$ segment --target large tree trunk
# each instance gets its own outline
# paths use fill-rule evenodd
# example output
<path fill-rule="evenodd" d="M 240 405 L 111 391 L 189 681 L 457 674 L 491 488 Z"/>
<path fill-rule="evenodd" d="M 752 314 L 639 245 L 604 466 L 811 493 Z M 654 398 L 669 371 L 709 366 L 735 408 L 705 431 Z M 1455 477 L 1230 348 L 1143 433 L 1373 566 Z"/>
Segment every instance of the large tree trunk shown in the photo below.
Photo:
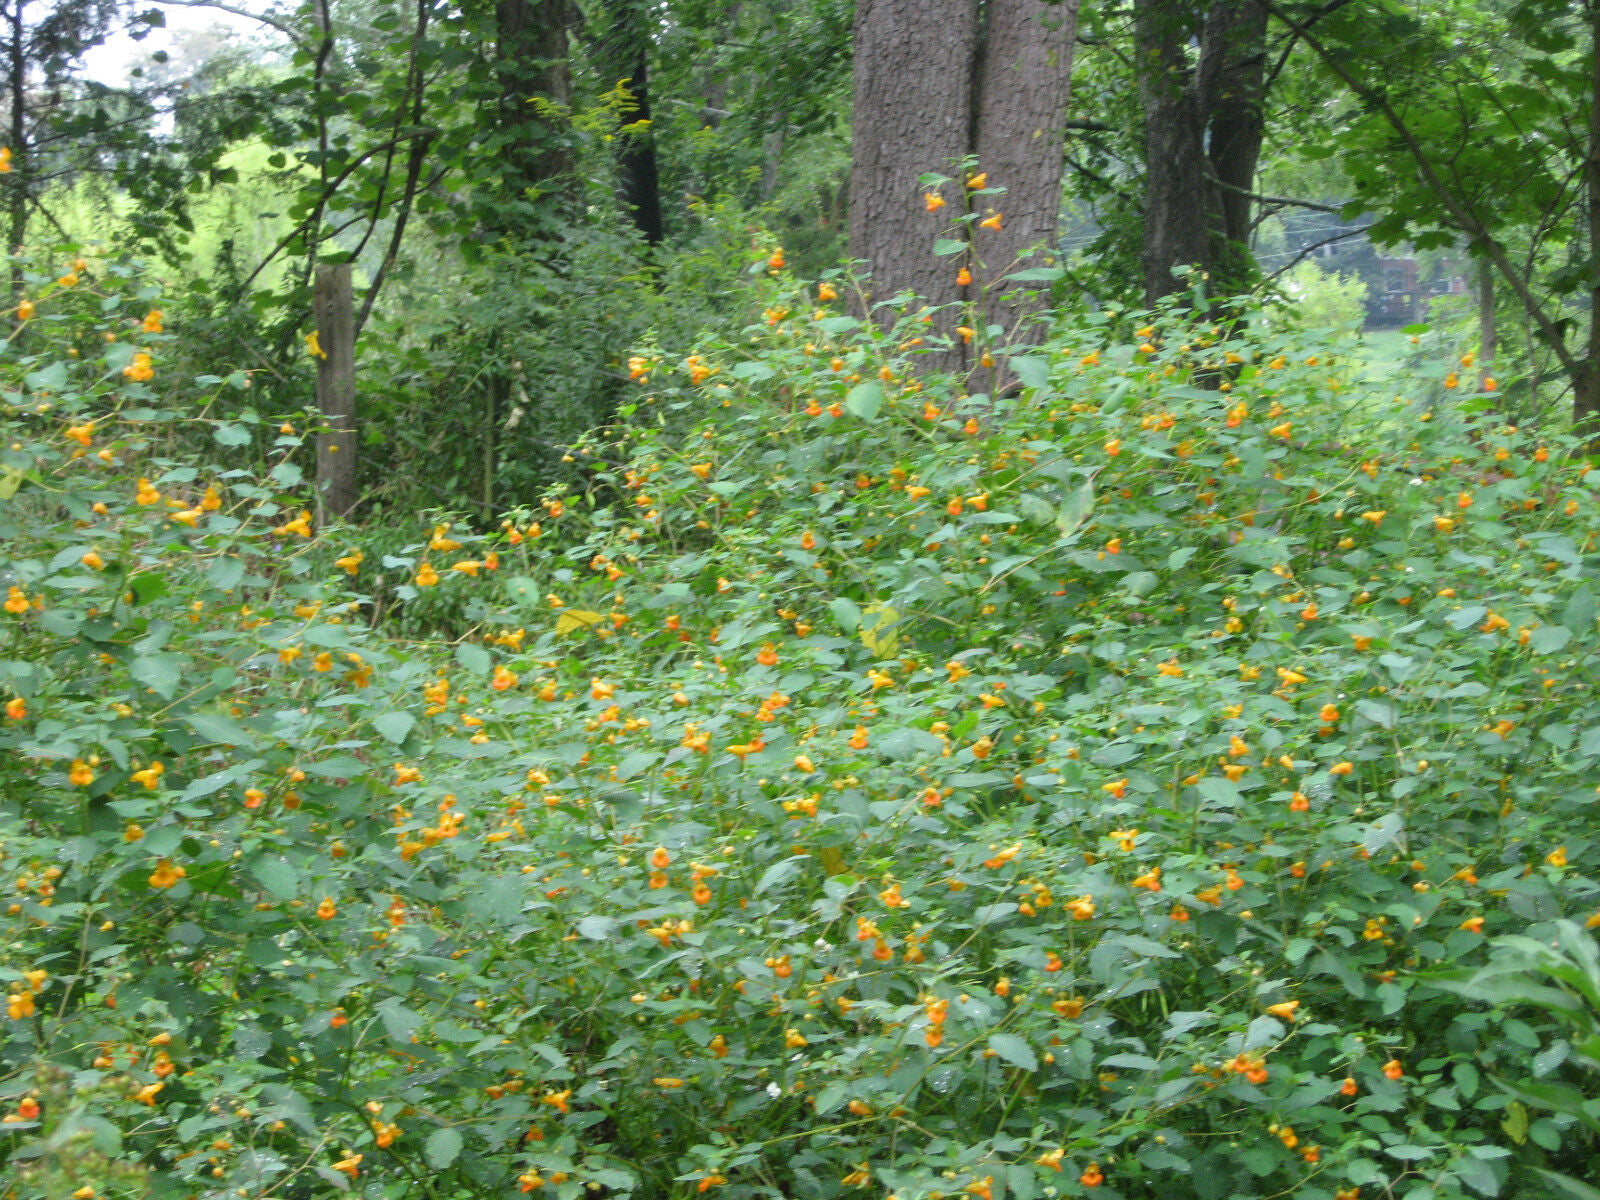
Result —
<path fill-rule="evenodd" d="M 1205 52 L 1217 62 L 1213 70 L 1204 61 L 1199 70 L 1199 97 L 1202 110 L 1209 114 L 1209 166 L 1214 176 L 1222 247 L 1214 247 L 1214 266 L 1220 276 L 1211 290 L 1216 295 L 1249 287 L 1254 270 L 1250 252 L 1255 175 L 1265 131 L 1264 98 L 1268 9 L 1260 0 L 1238 0 L 1232 3 L 1217 3 L 1208 14 L 1204 34 Z"/>
<path fill-rule="evenodd" d="M 496 208 L 500 216 L 489 218 L 504 231 L 537 232 L 542 206 L 534 203 L 541 194 L 571 190 L 572 159 L 564 135 L 539 109 L 538 100 L 565 106 L 571 101 L 567 38 L 573 16 L 569 0 L 496 0 L 496 67 L 502 90 L 499 118 L 501 141 L 498 156 L 502 185 Z"/>
<path fill-rule="evenodd" d="M 865 261 L 872 298 L 875 302 L 909 289 L 934 306 L 961 300 L 956 262 L 931 254 L 935 235 L 946 228 L 948 212 L 926 212 L 917 178 L 925 172 L 950 173 L 969 151 L 974 66 L 978 42 L 978 0 L 858 0 L 854 20 L 854 117 L 850 190 L 849 238 L 851 257 Z M 960 210 L 959 183 L 943 189 L 951 212 Z"/>
<path fill-rule="evenodd" d="M 1065 122 L 1079 5 L 1078 0 L 1050 3 L 1039 0 L 990 0 L 987 10 L 972 144 L 991 184 L 1007 188 L 998 205 L 1004 215 L 1000 231 L 976 230 L 974 250 L 981 260 L 980 283 L 991 284 L 1025 264 L 1028 253 L 1041 247 L 1053 253 L 1061 208 Z M 1017 333 L 1043 301 L 1015 298 L 992 305 L 986 317 Z"/>
<path fill-rule="evenodd" d="M 1600 268 L 1590 267 L 1590 317 L 1585 355 L 1579 370 L 1573 373 L 1573 415 L 1575 429 L 1589 440 L 1588 450 L 1591 454 L 1600 452 Z M 1584 167 L 1587 207 L 1588 250 L 1592 261 L 1600 254 L 1600 2 L 1588 7 L 1590 44 L 1590 110 L 1588 116 L 1588 145 Z"/>
<path fill-rule="evenodd" d="M 1194 265 L 1211 276 L 1207 291 L 1217 296 L 1247 288 L 1255 271 L 1248 247 L 1252 231 L 1252 192 L 1264 131 L 1265 45 L 1268 11 L 1264 0 L 1216 0 L 1202 12 L 1192 0 L 1135 0 L 1135 26 L 1140 97 L 1144 118 L 1146 174 L 1143 259 L 1146 302 L 1151 304 L 1181 287 L 1173 269 Z M 1189 46 L 1198 37 L 1198 60 L 1191 66 Z"/>
<path fill-rule="evenodd" d="M 24 22 L 25 0 L 15 0 L 10 13 L 9 61 L 10 147 L 13 156 L 6 194 L 8 232 L 6 249 L 14 258 L 11 271 L 12 303 L 19 303 L 24 294 L 25 276 L 20 258 L 25 244 L 33 169 L 27 138 L 26 107 L 26 28 Z"/>
<path fill-rule="evenodd" d="M 1186 50 L 1194 32 L 1186 4 L 1169 0 L 1135 0 L 1134 18 L 1139 91 L 1144 118 L 1146 181 L 1142 255 L 1146 301 L 1151 304 L 1181 287 L 1173 269 L 1187 265 L 1210 271 L 1213 215 L 1217 209 L 1205 151 L 1206 120 Z"/>

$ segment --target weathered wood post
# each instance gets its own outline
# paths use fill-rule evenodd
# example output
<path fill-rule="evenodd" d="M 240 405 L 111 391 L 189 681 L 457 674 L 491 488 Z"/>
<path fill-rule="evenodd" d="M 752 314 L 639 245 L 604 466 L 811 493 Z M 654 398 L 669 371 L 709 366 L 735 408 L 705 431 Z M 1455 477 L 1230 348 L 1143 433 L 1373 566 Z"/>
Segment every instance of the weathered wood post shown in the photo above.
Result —
<path fill-rule="evenodd" d="M 358 436 L 356 427 L 352 274 L 350 264 L 319 265 L 315 271 L 314 308 L 318 345 L 316 389 L 316 403 L 326 428 L 318 437 L 316 456 L 316 487 L 322 519 L 346 516 L 358 501 Z"/>

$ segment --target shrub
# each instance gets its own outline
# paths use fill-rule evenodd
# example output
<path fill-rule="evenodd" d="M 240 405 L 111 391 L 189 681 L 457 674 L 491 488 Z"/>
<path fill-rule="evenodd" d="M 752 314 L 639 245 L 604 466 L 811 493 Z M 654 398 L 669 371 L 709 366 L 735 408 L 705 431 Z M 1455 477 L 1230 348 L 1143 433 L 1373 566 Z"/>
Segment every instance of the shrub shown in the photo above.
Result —
<path fill-rule="evenodd" d="M 1171 314 L 1074 318 L 1046 345 L 1002 364 L 1022 385 L 1003 399 L 918 370 L 919 315 L 879 332 L 774 271 L 764 316 L 736 340 L 634 357 L 630 422 L 573 454 L 588 469 L 489 536 L 418 517 L 413 546 L 358 553 L 359 531 L 317 532 L 301 514 L 303 431 L 282 428 L 265 478 L 227 463 L 252 415 L 211 421 L 197 401 L 237 376 L 169 382 L 125 378 L 137 282 L 56 322 L 46 305 L 5 361 L 3 625 L 0 846 L 12 883 L 4 956 L 6 1131 L 21 1197 L 92 1185 L 99 1195 L 639 1195 L 983 1197 L 1085 1194 L 1174 1197 L 1535 1194 L 1544 1155 L 1582 1151 L 1586 1131 L 1541 1115 L 1511 1138 L 1483 1074 L 1525 1056 L 1550 1029 L 1460 1007 L 1419 973 L 1485 964 L 1485 937 L 1589 911 L 1593 781 L 1594 491 L 1563 438 L 1502 426 L 1464 366 L 1442 383 L 1471 400 L 1437 407 L 1359 385 L 1359 364 L 1245 321 L 1225 336 Z M 379 590 L 406 605 L 449 601 L 451 637 L 406 641 L 354 618 Z M 187 426 L 220 443 L 213 463 L 162 455 L 164 433 Z"/>

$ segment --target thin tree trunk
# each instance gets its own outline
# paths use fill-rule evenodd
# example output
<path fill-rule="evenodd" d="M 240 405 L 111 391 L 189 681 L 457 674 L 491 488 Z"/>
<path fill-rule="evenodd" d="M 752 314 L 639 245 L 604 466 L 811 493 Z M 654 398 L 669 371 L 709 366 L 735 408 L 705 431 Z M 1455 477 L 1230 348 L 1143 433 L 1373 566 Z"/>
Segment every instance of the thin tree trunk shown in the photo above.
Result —
<path fill-rule="evenodd" d="M 633 127 L 622 136 L 619 161 L 623 198 L 637 227 L 650 245 L 656 245 L 663 239 L 664 229 L 657 157 L 652 121 L 648 73 L 648 42 L 638 48 L 632 74 L 627 82 L 634 99 L 635 108 L 624 117 L 624 123 Z"/>
<path fill-rule="evenodd" d="M 1477 272 L 1479 334 L 1479 361 L 1486 374 L 1497 355 L 1497 326 L 1496 301 L 1493 270 L 1486 260 L 1479 260 Z"/>
<path fill-rule="evenodd" d="M 1050 4 L 1040 0 L 988 0 L 972 144 L 991 185 L 1005 187 L 1006 193 L 996 201 L 1003 218 L 1000 231 L 978 229 L 973 233 L 975 254 L 980 258 L 979 284 L 991 284 L 1024 264 L 1029 252 L 1039 248 L 1054 254 L 1062 199 L 1065 124 L 1079 6 L 1078 0 Z M 1020 296 L 992 305 L 985 317 L 1019 333 L 1029 312 L 1042 307 L 1044 296 L 1037 294 L 1031 302 Z"/>
<path fill-rule="evenodd" d="M 323 354 L 317 360 L 316 403 L 327 429 L 318 435 L 316 451 L 317 493 L 324 515 L 343 518 L 358 501 L 358 434 L 355 414 L 354 321 L 351 266 L 347 264 L 319 264 L 315 271 L 314 308 L 318 343 Z"/>
<path fill-rule="evenodd" d="M 850 254 L 866 264 L 872 301 L 881 301 L 908 289 L 932 305 L 950 305 L 962 298 L 953 261 L 932 254 L 933 239 L 948 228 L 947 212 L 926 212 L 917 178 L 927 172 L 952 174 L 968 152 L 973 106 L 973 79 L 978 37 L 978 0 L 858 0 L 854 18 L 854 116 L 849 226 Z M 960 209 L 959 182 L 942 189 L 952 212 Z"/>

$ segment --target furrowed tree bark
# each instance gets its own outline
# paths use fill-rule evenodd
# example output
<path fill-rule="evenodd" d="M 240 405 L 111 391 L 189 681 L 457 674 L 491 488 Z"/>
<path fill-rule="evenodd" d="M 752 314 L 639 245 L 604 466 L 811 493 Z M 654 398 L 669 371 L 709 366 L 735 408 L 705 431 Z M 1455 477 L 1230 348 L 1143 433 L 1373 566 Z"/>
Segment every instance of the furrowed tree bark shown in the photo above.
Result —
<path fill-rule="evenodd" d="M 565 106 L 571 101 L 567 38 L 574 17 L 568 0 L 496 0 L 496 67 L 502 90 L 499 117 L 501 144 L 499 155 L 502 184 L 498 218 L 492 212 L 488 219 L 505 233 L 517 229 L 535 232 L 541 209 L 528 194 L 564 193 L 570 188 L 573 162 L 563 135 L 539 109 L 538 100 Z"/>
<path fill-rule="evenodd" d="M 1586 188 L 1590 310 L 1587 342 L 1581 367 L 1574 375 L 1573 417 L 1575 429 L 1589 440 L 1589 453 L 1600 453 L 1600 0 L 1590 0 L 1585 6 L 1590 38 L 1590 96 L 1584 178 Z"/>
<path fill-rule="evenodd" d="M 1138 87 L 1144 120 L 1146 176 L 1142 258 L 1146 302 L 1151 304 L 1182 287 L 1173 269 L 1189 264 L 1208 272 L 1212 265 L 1213 219 L 1220 209 L 1205 150 L 1206 117 L 1186 49 L 1196 31 L 1187 4 L 1170 0 L 1135 0 L 1134 17 Z"/>
<path fill-rule="evenodd" d="M 927 213 L 917 178 L 925 172 L 950 172 L 969 151 L 978 32 L 978 0 L 858 0 L 854 18 L 854 118 L 850 188 L 849 239 L 851 257 L 865 261 L 872 302 L 909 289 L 931 305 L 951 304 L 962 298 L 951 258 L 932 255 L 934 237 L 948 228 L 948 211 L 960 211 L 959 182 L 942 189 L 950 209 Z"/>
<path fill-rule="evenodd" d="M 1266 60 L 1267 7 L 1256 0 L 1214 4 L 1207 16 L 1204 38 L 1218 62 L 1214 72 L 1200 69 L 1200 104 L 1209 117 L 1208 155 L 1212 174 L 1220 183 L 1215 195 L 1223 244 L 1214 255 L 1214 264 L 1222 274 L 1217 292 L 1240 290 L 1249 285 L 1253 267 L 1249 251 L 1252 229 L 1252 193 L 1265 130 L 1264 104 Z"/>
<path fill-rule="evenodd" d="M 320 509 L 319 518 L 347 516 L 358 500 L 358 437 L 355 412 L 354 322 L 351 268 L 349 264 L 319 264 L 315 270 L 314 311 L 318 343 L 323 355 L 317 358 L 316 403 L 327 430 L 318 435 L 316 451 L 316 490 Z"/>
<path fill-rule="evenodd" d="M 1046 3 L 1042 0 L 988 0 L 972 145 L 991 184 L 1007 188 L 997 204 L 1003 215 L 1000 231 L 975 230 L 973 246 L 982 263 L 978 281 L 993 284 L 1005 274 L 1024 266 L 1031 250 L 1055 251 L 1061 204 L 1065 125 L 1080 0 Z M 1046 294 L 1036 292 L 1032 300 L 1017 295 L 1006 301 L 1006 286 L 996 288 L 1000 299 L 985 316 L 1022 335 L 1030 314 L 1043 306 Z"/>
<path fill-rule="evenodd" d="M 10 16 L 11 29 L 8 48 L 10 123 L 10 147 L 13 157 L 6 193 L 8 224 L 8 252 L 17 257 L 23 252 L 26 236 L 32 167 L 27 138 L 26 107 L 26 31 L 23 14 L 26 0 L 13 0 Z M 11 290 L 14 304 L 22 300 L 25 284 L 24 270 L 19 259 L 14 259 L 11 271 Z"/>

